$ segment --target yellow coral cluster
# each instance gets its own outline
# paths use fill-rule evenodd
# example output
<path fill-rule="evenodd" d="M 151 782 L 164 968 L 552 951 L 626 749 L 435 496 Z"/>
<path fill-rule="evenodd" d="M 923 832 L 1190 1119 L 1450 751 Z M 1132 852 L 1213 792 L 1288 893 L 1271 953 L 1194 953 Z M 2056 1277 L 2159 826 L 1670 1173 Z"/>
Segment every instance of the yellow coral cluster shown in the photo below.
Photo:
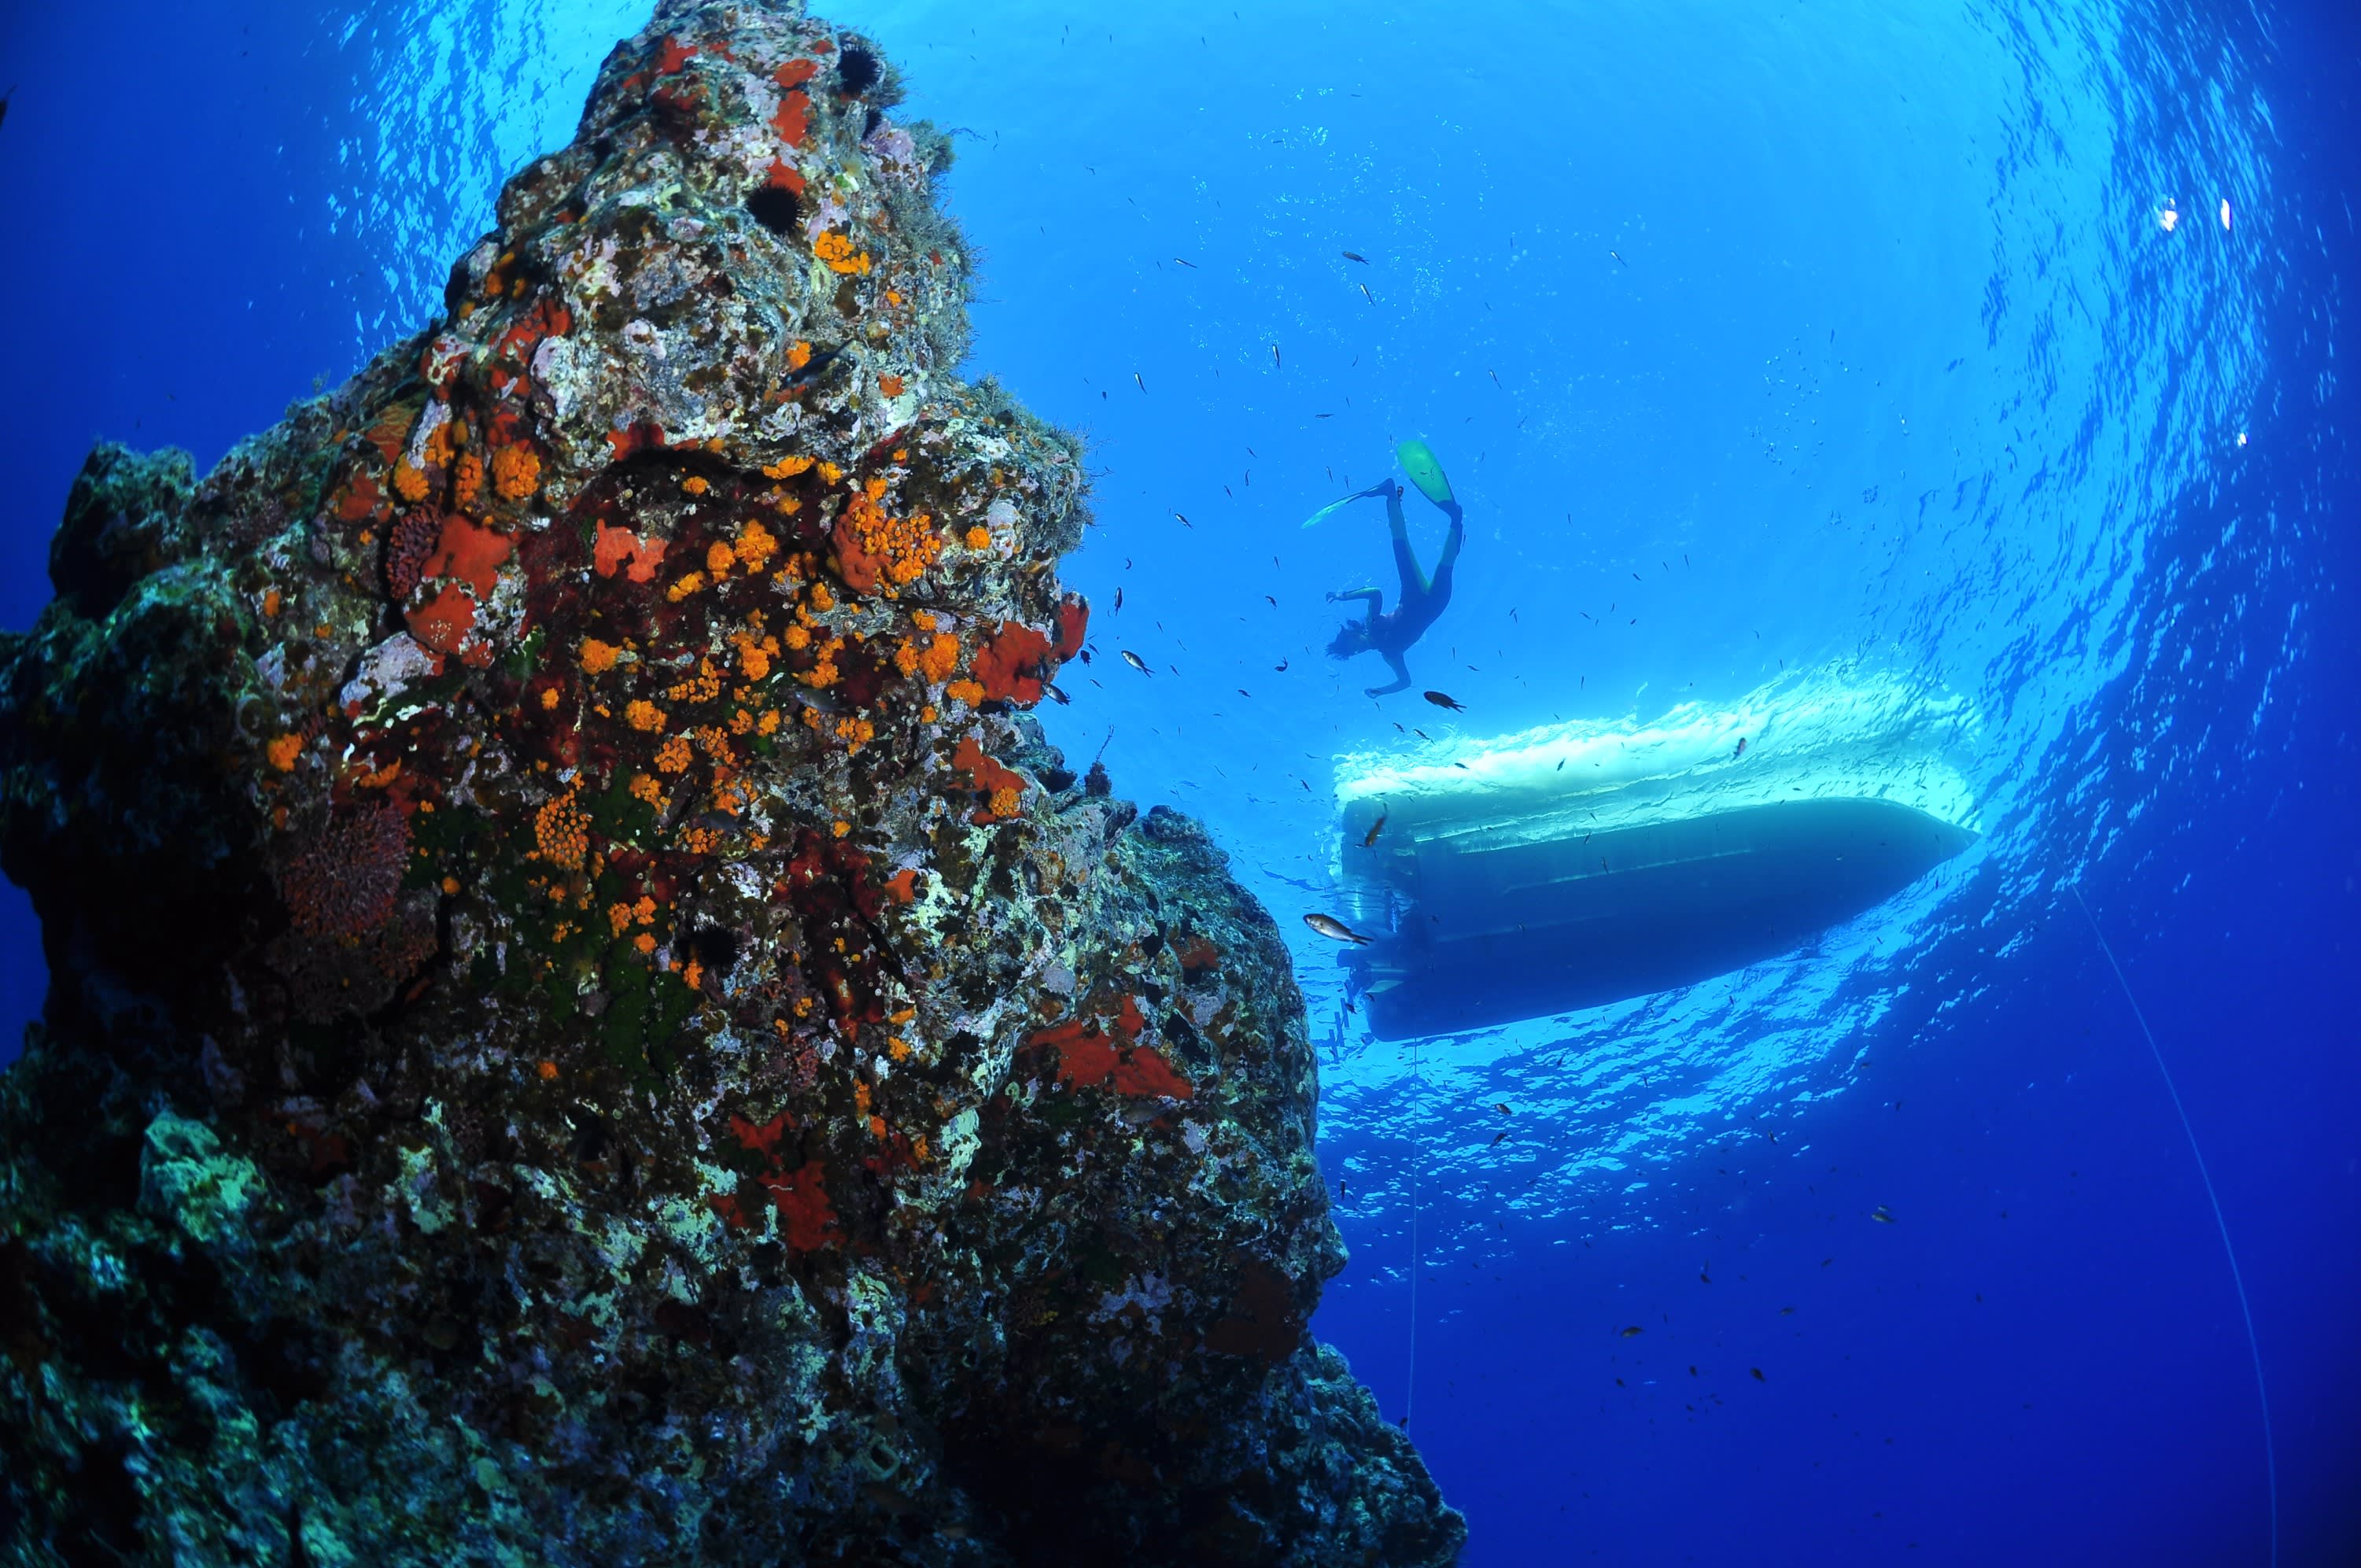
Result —
<path fill-rule="evenodd" d="M 514 501 L 528 499 L 537 490 L 540 480 L 540 461 L 532 448 L 520 444 L 500 446 L 492 454 L 491 469 L 496 493 L 504 499 Z"/>
<path fill-rule="evenodd" d="M 620 937 L 634 923 L 645 927 L 653 925 L 657 907 L 651 897 L 643 894 L 634 904 L 616 903 L 609 906 L 608 914 L 613 935 Z"/>
<path fill-rule="evenodd" d="M 396 463 L 392 475 L 393 487 L 397 495 L 404 501 L 413 503 L 423 501 L 428 492 L 428 481 L 424 473 L 404 457 Z"/>
<path fill-rule="evenodd" d="M 589 822 L 570 793 L 544 803 L 534 818 L 536 842 L 542 858 L 567 872 L 581 870 L 587 851 Z"/>
<path fill-rule="evenodd" d="M 664 713 L 653 703 L 642 698 L 633 700 L 627 705 L 625 711 L 626 721 L 634 729 L 646 732 L 655 732 L 664 729 L 666 721 Z"/>
<path fill-rule="evenodd" d="M 266 745 L 266 754 L 273 769 L 282 773 L 291 772 L 299 759 L 302 747 L 302 736 L 291 732 L 278 736 Z"/>
<path fill-rule="evenodd" d="M 739 652 L 740 670 L 749 681 L 761 681 L 768 676 L 772 661 L 780 652 L 778 639 L 768 636 L 758 636 L 754 630 L 748 630 L 736 632 L 730 641 Z"/>
<path fill-rule="evenodd" d="M 802 674 L 798 678 L 807 685 L 815 689 L 821 689 L 836 684 L 840 673 L 834 658 L 844 647 L 845 639 L 832 636 L 817 647 L 817 662 L 812 669 Z"/>
<path fill-rule="evenodd" d="M 675 774 L 685 772 L 693 759 L 693 749 L 689 738 L 684 734 L 675 734 L 667 740 L 655 753 L 654 762 L 658 769 L 664 773 Z"/>
<path fill-rule="evenodd" d="M 980 706 L 984 696 L 983 689 L 980 684 L 971 679 L 962 679 L 948 684 L 944 695 L 949 698 L 972 707 Z"/>
<path fill-rule="evenodd" d="M 726 731 L 719 726 L 705 725 L 697 728 L 695 733 L 697 741 L 714 760 L 719 768 L 726 769 L 735 766 L 736 759 Z"/>
<path fill-rule="evenodd" d="M 839 718 L 834 728 L 837 737 L 847 743 L 849 753 L 856 753 L 874 738 L 873 727 L 870 719 L 855 717 Z"/>
<path fill-rule="evenodd" d="M 463 509 L 473 505 L 480 493 L 484 477 L 483 463 L 475 455 L 469 454 L 461 457 L 454 473 L 455 499 L 457 506 Z"/>
<path fill-rule="evenodd" d="M 868 274 L 872 263 L 866 252 L 857 250 L 850 236 L 831 231 L 819 236 L 814 242 L 814 253 L 830 269 L 840 274 Z"/>
<path fill-rule="evenodd" d="M 622 651 L 617 646 L 594 638 L 585 638 L 580 646 L 579 663 L 584 673 L 595 675 L 604 674 L 613 669 Z"/>
<path fill-rule="evenodd" d="M 881 504 L 887 484 L 884 477 L 874 477 L 848 504 L 845 516 L 857 535 L 862 554 L 885 560 L 887 579 L 897 586 L 914 582 L 937 561 L 941 544 L 928 514 L 921 512 L 899 519 L 890 516 Z"/>
<path fill-rule="evenodd" d="M 701 571 L 692 571 L 670 586 L 666 592 L 667 601 L 675 603 L 703 589 L 707 585 L 706 577 Z"/>
<path fill-rule="evenodd" d="M 816 460 L 807 455 L 793 455 L 783 458 L 777 463 L 764 466 L 762 471 L 765 477 L 776 480 L 788 478 L 801 474 L 811 468 Z M 810 345 L 799 341 L 790 354 L 791 362 L 798 366 L 809 359 Z M 798 353 L 803 356 L 799 359 L 796 357 Z"/>
<path fill-rule="evenodd" d="M 679 703 L 701 704 L 712 701 L 719 696 L 722 685 L 720 674 L 709 658 L 700 659 L 697 675 L 667 688 L 664 695 L 668 701 Z"/>
<path fill-rule="evenodd" d="M 764 570 L 768 562 L 781 549 L 778 540 L 765 529 L 759 520 L 749 520 L 742 525 L 735 543 L 734 554 L 739 564 L 748 572 L 758 574 Z"/>

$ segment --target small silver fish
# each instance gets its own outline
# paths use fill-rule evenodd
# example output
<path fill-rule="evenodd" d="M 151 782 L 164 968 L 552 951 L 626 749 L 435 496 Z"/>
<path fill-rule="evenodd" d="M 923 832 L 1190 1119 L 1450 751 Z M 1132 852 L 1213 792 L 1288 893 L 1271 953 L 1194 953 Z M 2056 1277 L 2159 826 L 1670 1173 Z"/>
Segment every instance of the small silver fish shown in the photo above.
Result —
<path fill-rule="evenodd" d="M 1153 673 L 1140 656 L 1129 650 L 1120 650 L 1124 660 L 1137 671 L 1152 678 Z"/>
<path fill-rule="evenodd" d="M 1369 938 L 1355 932 L 1339 921 L 1326 915 L 1314 913 L 1303 916 L 1304 923 L 1317 933 L 1339 941 L 1358 945 L 1368 943 Z"/>

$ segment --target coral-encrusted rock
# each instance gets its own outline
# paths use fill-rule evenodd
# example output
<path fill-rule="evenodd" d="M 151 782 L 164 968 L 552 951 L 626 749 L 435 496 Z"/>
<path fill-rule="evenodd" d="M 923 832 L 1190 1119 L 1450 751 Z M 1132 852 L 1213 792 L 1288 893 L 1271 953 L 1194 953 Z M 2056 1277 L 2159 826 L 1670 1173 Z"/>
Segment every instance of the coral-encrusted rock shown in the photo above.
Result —
<path fill-rule="evenodd" d="M 46 1017 L 0 1094 L 0 1519 L 13 1561 L 233 1563 L 1445 1563 L 1465 1533 L 1407 1444 L 1303 1324 L 1342 1255 L 1312 1155 L 1315 1068 L 1283 945 L 1194 824 L 1079 787 L 1023 710 L 1084 641 L 1086 612 L 1053 575 L 1083 521 L 1077 444 L 959 378 L 969 257 L 932 200 L 945 139 L 890 116 L 896 79 L 871 44 L 780 6 L 669 5 L 604 67 L 576 142 L 511 181 L 492 235 L 455 269 L 444 320 L 193 481 L 185 460 L 100 449 L 77 485 L 51 558 L 58 598 L 29 635 L 0 639 L 0 856 L 39 908 L 54 979 Z"/>

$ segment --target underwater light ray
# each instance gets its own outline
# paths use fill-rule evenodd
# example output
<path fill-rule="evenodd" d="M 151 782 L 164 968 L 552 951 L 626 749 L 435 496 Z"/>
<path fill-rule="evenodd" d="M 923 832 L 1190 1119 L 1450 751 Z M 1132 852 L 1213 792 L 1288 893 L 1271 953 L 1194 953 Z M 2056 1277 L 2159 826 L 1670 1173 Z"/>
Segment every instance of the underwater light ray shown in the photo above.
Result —
<path fill-rule="evenodd" d="M 2183 1129 L 2213 1212 L 2243 1315 L 2253 1362 L 2263 1426 L 2269 1508 L 2270 1563 L 2275 1568 L 2279 1559 L 2279 1518 L 2275 1450 L 2262 1359 L 2249 1301 L 2224 1212 L 2189 1116 L 2152 1030 L 2109 943 L 2074 881 L 2066 885 L 2085 917 L 2125 995 L 2150 1050 Z"/>

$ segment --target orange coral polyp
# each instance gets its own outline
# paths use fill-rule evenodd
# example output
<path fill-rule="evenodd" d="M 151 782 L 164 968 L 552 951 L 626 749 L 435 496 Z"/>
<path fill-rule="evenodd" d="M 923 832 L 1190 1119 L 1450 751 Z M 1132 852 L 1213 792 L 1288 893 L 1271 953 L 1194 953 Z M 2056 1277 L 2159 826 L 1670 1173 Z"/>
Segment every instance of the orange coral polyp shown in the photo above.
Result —
<path fill-rule="evenodd" d="M 617 646 L 594 638 L 585 638 L 580 645 L 579 664 L 584 673 L 595 675 L 604 674 L 612 669 L 620 658 L 621 650 Z"/>
<path fill-rule="evenodd" d="M 956 670 L 961 652 L 961 645 L 956 636 L 947 632 L 937 632 L 918 658 L 919 671 L 929 684 L 939 683 L 948 679 Z M 931 624 L 930 617 L 926 624 Z"/>
<path fill-rule="evenodd" d="M 749 573 L 761 573 L 780 547 L 777 539 L 764 528 L 759 520 L 750 520 L 741 527 L 736 542 L 734 553 L 736 558 Z"/>
<path fill-rule="evenodd" d="M 666 721 L 664 713 L 653 703 L 643 698 L 632 700 L 626 707 L 625 716 L 631 728 L 646 732 L 655 732 L 664 729 Z"/>
<path fill-rule="evenodd" d="M 535 838 L 542 858 L 568 872 L 581 870 L 588 849 L 588 818 L 577 806 L 571 793 L 544 803 L 535 815 Z"/>
<path fill-rule="evenodd" d="M 518 501 L 530 498 L 538 488 L 540 480 L 540 462 L 536 454 L 528 447 L 517 444 L 497 448 L 492 455 L 491 470 L 496 493 L 504 499 Z"/>
<path fill-rule="evenodd" d="M 870 269 L 870 259 L 866 253 L 857 250 L 851 236 L 836 231 L 829 231 L 819 236 L 813 243 L 814 255 L 832 270 L 840 274 L 866 274 Z"/>

